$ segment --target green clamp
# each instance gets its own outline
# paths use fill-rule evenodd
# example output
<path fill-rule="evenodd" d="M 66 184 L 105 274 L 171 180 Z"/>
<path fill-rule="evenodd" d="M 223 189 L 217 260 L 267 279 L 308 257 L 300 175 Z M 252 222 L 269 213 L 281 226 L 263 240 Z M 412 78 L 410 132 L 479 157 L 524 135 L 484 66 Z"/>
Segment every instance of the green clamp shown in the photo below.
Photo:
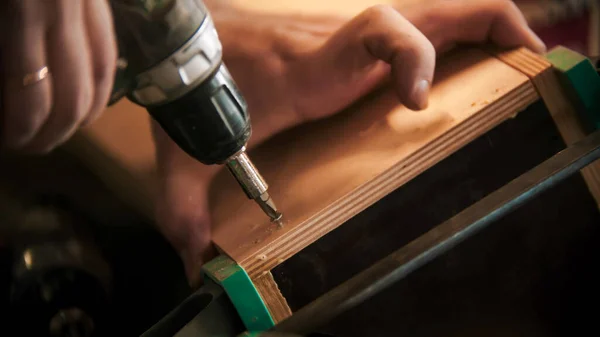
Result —
<path fill-rule="evenodd" d="M 600 128 L 600 77 L 595 67 L 589 59 L 583 55 L 567 48 L 560 46 L 552 49 L 546 54 L 546 58 L 554 67 L 558 72 L 558 77 L 576 108 L 585 127 L 591 132 Z"/>
<path fill-rule="evenodd" d="M 211 279 L 223 288 L 238 313 L 248 332 L 253 333 L 261 332 L 271 329 L 275 323 L 269 311 L 250 278 L 244 269 L 227 256 L 222 255 L 203 265 L 202 274 Z"/>

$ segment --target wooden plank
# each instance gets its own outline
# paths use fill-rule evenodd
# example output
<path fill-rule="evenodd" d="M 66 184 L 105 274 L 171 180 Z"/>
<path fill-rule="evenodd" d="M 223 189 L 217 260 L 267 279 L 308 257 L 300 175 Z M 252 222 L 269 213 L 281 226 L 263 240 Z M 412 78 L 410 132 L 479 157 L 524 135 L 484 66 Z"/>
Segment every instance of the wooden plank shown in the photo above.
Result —
<path fill-rule="evenodd" d="M 428 110 L 418 112 L 411 111 L 400 105 L 391 90 L 386 90 L 370 97 L 348 111 L 327 119 L 303 126 L 272 139 L 250 153 L 256 165 L 271 186 L 270 193 L 284 214 L 284 227 L 280 229 L 268 221 L 258 208 L 242 194 L 232 178 L 223 172 L 216 178 L 211 191 L 211 209 L 215 226 L 214 241 L 219 248 L 239 263 L 254 277 L 268 271 L 428 168 L 538 99 L 537 93 L 527 77 L 509 66 L 478 49 L 466 49 L 453 52 L 439 61 Z"/>
<path fill-rule="evenodd" d="M 292 311 L 288 305 L 286 300 L 280 291 L 278 286 L 271 273 L 269 272 L 264 272 L 263 274 L 252 280 L 255 286 L 266 305 L 276 324 L 281 321 L 292 315 Z"/>
<path fill-rule="evenodd" d="M 550 62 L 542 58 L 527 49 L 523 48 L 511 51 L 501 51 L 488 49 L 501 60 L 515 69 L 520 71 L 529 77 L 544 102 L 554 121 L 563 139 L 568 146 L 585 137 L 586 134 L 575 109 L 575 104 L 571 100 L 561 84 L 557 75 Z M 600 161 L 596 161 L 580 171 L 584 179 L 599 208 L 600 208 Z"/>

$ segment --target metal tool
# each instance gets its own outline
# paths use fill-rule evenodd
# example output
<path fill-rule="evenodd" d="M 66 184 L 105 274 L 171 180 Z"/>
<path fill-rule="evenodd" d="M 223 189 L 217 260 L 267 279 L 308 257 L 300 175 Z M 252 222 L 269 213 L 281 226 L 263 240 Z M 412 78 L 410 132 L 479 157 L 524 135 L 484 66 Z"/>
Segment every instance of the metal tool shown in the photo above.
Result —
<path fill-rule="evenodd" d="M 246 103 L 222 60 L 222 47 L 211 16 L 201 0 L 110 0 L 115 24 L 120 56 L 113 93 L 110 105 L 125 96 L 138 105 L 143 106 L 165 131 L 187 154 L 206 165 L 225 164 L 249 198 L 255 200 L 262 210 L 273 220 L 280 220 L 281 215 L 267 191 L 268 186 L 245 152 L 252 131 Z"/>

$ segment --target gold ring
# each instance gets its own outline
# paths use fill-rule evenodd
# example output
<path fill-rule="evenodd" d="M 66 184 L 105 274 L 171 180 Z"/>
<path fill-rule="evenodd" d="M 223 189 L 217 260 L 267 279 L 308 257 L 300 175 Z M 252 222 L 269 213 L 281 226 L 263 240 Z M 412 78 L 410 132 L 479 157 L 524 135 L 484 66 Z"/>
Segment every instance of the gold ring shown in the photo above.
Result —
<path fill-rule="evenodd" d="M 45 66 L 35 72 L 25 75 L 22 82 L 23 86 L 26 86 L 34 84 L 41 81 L 47 77 L 49 73 L 48 67 L 46 66 Z"/>

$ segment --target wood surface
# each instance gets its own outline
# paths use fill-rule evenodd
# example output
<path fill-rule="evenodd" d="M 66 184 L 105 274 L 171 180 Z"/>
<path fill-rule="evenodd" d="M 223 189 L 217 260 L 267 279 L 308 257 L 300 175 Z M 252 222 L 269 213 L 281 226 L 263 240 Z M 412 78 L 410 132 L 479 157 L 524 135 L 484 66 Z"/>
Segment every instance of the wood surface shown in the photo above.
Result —
<path fill-rule="evenodd" d="M 277 323 L 292 315 L 292 312 L 286 300 L 279 289 L 278 285 L 270 272 L 264 272 L 263 274 L 252 280 L 256 288 L 268 309 L 275 323 Z"/>
<path fill-rule="evenodd" d="M 428 109 L 418 112 L 409 110 L 399 104 L 392 90 L 387 89 L 372 95 L 351 109 L 329 119 L 303 126 L 274 138 L 249 153 L 255 164 L 270 185 L 270 193 L 284 214 L 284 228 L 271 223 L 254 203 L 248 200 L 226 171 L 216 178 L 211 191 L 211 209 L 215 226 L 214 241 L 220 250 L 233 258 L 253 277 L 271 269 L 436 163 L 506 119 L 513 116 L 539 98 L 529 78 L 496 58 L 479 49 L 462 49 L 451 53 L 439 60 Z"/>
<path fill-rule="evenodd" d="M 570 145 L 584 138 L 586 134 L 575 109 L 575 102 L 572 102 L 559 80 L 556 70 L 551 66 L 550 62 L 529 51 L 524 49 L 513 51 L 507 51 L 501 52 L 492 50 L 492 53 L 501 60 L 515 69 L 520 71 L 531 79 L 533 83 L 551 115 L 566 145 Z M 590 192 L 600 208 L 600 159 L 585 167 L 581 172 Z"/>

